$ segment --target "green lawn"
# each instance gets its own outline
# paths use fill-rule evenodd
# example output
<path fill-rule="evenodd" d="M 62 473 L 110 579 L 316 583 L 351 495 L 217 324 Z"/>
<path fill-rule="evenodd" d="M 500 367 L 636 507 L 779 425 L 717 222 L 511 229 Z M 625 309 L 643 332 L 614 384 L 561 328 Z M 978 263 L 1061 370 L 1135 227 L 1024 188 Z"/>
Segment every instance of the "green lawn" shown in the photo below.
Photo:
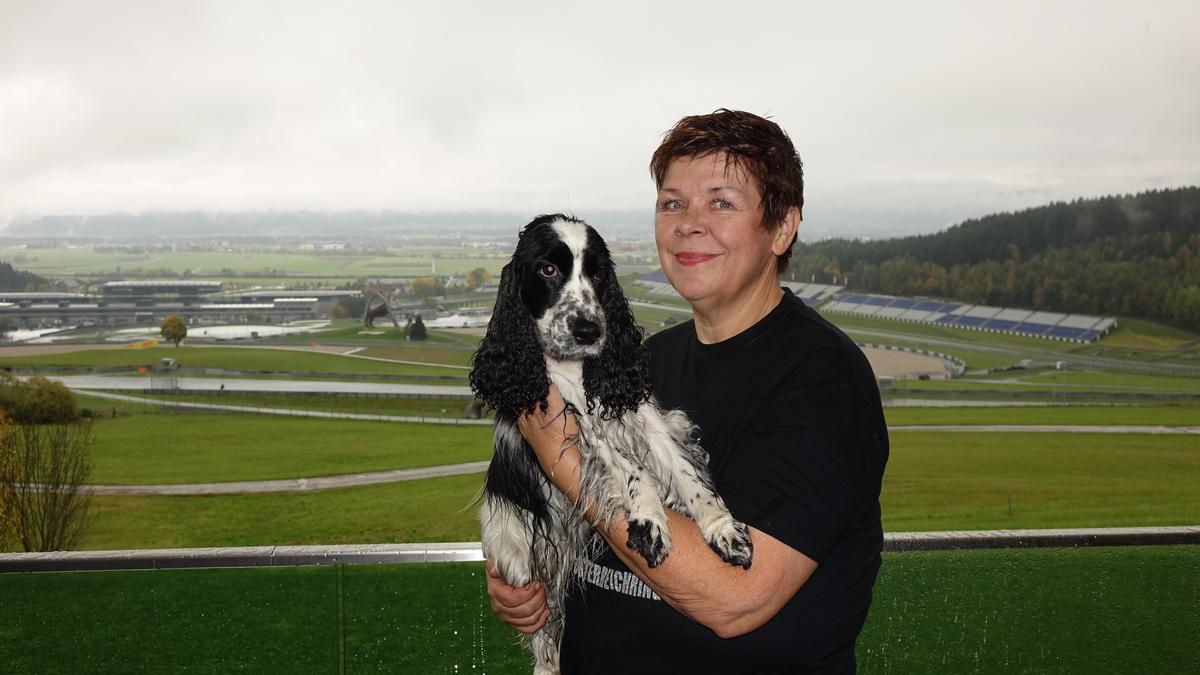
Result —
<path fill-rule="evenodd" d="M 0 575 L 0 658 L 12 673 L 126 672 L 269 673 L 399 672 L 404 673 L 529 673 L 529 659 L 489 610 L 481 563 L 181 570 Z M 872 609 L 856 649 L 860 673 L 1191 673 L 1200 621 L 1200 546 L 1075 549 L 995 550 L 885 554 Z"/>
<path fill-rule="evenodd" d="M 400 276 L 429 274 L 435 256 L 438 274 L 461 274 L 482 266 L 496 275 L 510 256 L 494 252 L 476 252 L 450 247 L 407 247 L 390 249 L 389 255 L 319 254 L 246 251 L 170 251 L 139 254 L 63 248 L 14 251 L 0 249 L 0 259 L 11 261 L 15 255 L 24 256 L 14 266 L 49 277 L 92 275 L 120 271 L 127 275 L 163 269 L 179 273 L 190 270 L 193 279 L 217 278 L 245 284 L 252 275 L 264 275 L 271 284 L 295 282 L 292 276 L 310 275 L 316 277 Z M 231 276 L 222 270 L 228 270 L 238 276 Z"/>
<path fill-rule="evenodd" d="M 491 430 L 489 426 L 433 425 L 257 415 L 187 413 L 98 418 L 93 428 L 93 482 L 103 484 L 158 484 L 296 478 L 448 464 L 487 459 L 491 453 Z"/>
<path fill-rule="evenodd" d="M 94 517 L 79 548 L 93 550 L 170 547 L 464 541 L 479 540 L 478 510 L 470 505 L 482 484 L 482 473 L 317 492 L 200 496 L 94 496 Z"/>
<path fill-rule="evenodd" d="M 885 529 L 895 531 L 1168 525 L 1200 524 L 1200 436 L 1128 434 L 894 432 L 882 499 Z"/>
<path fill-rule="evenodd" d="M 895 432 L 881 500 L 885 531 L 906 531 L 1169 525 L 1200 524 L 1200 437 L 1105 434 L 1034 434 Z M 362 543 L 478 540 L 478 524 L 469 505 L 481 485 L 482 473 L 322 492 L 249 495 L 166 497 L 95 497 L 96 517 L 81 546 L 90 549 L 277 544 Z"/>

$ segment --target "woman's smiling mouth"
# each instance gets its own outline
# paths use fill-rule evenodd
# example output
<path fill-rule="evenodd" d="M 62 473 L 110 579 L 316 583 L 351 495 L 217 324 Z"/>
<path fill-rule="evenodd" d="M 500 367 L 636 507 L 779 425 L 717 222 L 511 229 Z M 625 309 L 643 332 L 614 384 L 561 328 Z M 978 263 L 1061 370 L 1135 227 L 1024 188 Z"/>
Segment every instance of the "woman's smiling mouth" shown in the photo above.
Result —
<path fill-rule="evenodd" d="M 712 254 L 693 252 L 683 252 L 681 253 L 676 253 L 675 257 L 680 264 L 686 266 L 693 266 L 707 261 L 717 257 L 717 254 Z"/>

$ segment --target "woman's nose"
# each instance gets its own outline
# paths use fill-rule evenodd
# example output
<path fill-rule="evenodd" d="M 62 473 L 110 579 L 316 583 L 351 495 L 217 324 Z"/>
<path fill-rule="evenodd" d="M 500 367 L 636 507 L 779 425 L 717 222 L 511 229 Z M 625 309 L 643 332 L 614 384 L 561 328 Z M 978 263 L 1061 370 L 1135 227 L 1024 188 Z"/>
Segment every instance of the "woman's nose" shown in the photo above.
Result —
<path fill-rule="evenodd" d="M 702 214 L 688 206 L 679 216 L 675 221 L 675 232 L 677 236 L 689 236 L 702 233 L 706 230 L 706 226 L 704 222 Z"/>

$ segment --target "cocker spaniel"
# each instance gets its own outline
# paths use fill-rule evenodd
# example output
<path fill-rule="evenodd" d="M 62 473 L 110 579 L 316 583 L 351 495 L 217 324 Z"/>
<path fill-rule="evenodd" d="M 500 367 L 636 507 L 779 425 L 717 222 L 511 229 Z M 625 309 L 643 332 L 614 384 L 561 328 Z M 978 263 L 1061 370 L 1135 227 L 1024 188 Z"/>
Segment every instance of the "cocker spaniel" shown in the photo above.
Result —
<path fill-rule="evenodd" d="M 572 217 L 556 214 L 539 216 L 522 230 L 512 261 L 504 267 L 492 319 L 474 359 L 470 379 L 474 393 L 496 411 L 493 457 L 487 472 L 480 514 L 484 554 L 507 583 L 520 587 L 535 579 L 544 582 L 552 615 L 546 626 L 525 641 L 535 654 L 535 673 L 558 673 L 558 650 L 563 630 L 562 601 L 576 565 L 595 556 L 603 545 L 582 513 L 588 504 L 595 507 L 599 523 L 607 523 L 619 512 L 628 520 L 628 545 L 655 568 L 672 549 L 664 506 L 694 519 L 711 548 L 726 562 L 749 569 L 753 550 L 747 528 L 729 514 L 708 473 L 706 452 L 696 443 L 695 427 L 682 411 L 665 411 L 654 401 L 648 377 L 648 359 L 642 336 L 617 281 L 608 247 L 592 227 Z M 519 416 L 545 406 L 550 382 L 554 383 L 578 421 L 577 445 L 582 457 L 582 504 L 574 504 L 550 483 L 515 423 Z"/>

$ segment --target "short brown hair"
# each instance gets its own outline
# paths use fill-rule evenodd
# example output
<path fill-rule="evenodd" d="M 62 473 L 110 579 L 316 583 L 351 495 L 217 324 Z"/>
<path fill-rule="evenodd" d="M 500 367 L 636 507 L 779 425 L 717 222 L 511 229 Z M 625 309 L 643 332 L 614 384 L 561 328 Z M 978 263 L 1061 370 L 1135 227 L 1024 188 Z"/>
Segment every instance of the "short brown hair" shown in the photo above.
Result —
<path fill-rule="evenodd" d="M 752 113 L 720 109 L 710 114 L 684 117 L 668 133 L 652 156 L 650 170 L 657 188 L 661 189 L 668 168 L 673 160 L 683 157 L 700 157 L 723 152 L 739 168 L 745 171 L 757 181 L 762 193 L 763 215 L 762 225 L 773 232 L 780 227 L 790 208 L 803 208 L 803 164 L 789 137 L 776 123 Z M 782 272 L 786 268 L 792 252 L 790 244 L 788 250 L 777 258 L 777 271 Z"/>

